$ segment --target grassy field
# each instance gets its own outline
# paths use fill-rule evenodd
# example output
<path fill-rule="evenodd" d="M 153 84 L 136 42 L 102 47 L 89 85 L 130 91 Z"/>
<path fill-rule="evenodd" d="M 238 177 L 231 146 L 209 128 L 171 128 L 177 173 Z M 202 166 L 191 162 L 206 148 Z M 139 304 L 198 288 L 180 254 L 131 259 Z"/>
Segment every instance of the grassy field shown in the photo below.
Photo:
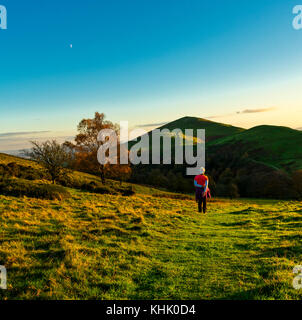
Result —
<path fill-rule="evenodd" d="M 72 198 L 62 201 L 54 201 L 0 196 L 0 263 L 6 266 L 8 274 L 8 290 L 0 290 L 0 299 L 302 299 L 302 292 L 292 288 L 293 275 L 292 270 L 295 265 L 302 264 L 301 233 L 302 219 L 302 203 L 255 200 L 213 200 L 209 206 L 209 212 L 206 216 L 196 213 L 196 203 L 190 199 L 177 199 L 177 195 L 170 194 L 145 187 L 136 186 L 136 195 L 128 197 L 87 193 L 71 189 Z"/>

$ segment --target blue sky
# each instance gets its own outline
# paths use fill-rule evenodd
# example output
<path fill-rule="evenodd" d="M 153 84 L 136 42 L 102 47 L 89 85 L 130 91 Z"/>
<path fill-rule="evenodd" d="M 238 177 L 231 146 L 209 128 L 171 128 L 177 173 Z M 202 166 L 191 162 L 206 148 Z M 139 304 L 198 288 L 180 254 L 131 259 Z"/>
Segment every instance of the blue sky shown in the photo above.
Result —
<path fill-rule="evenodd" d="M 270 124 L 302 127 L 301 107 L 302 77 L 302 32 L 292 28 L 292 9 L 300 1 L 282 0 L 227 0 L 198 1 L 194 0 L 115 0 L 109 1 L 25 0 L 0 0 L 0 4 L 6 6 L 8 14 L 8 30 L 0 30 L 0 150 L 12 150 L 24 145 L 31 138 L 70 137 L 74 134 L 77 123 L 84 117 L 92 117 L 95 111 L 104 112 L 111 121 L 127 120 L 134 126 L 170 121 L 186 115 L 201 117 L 248 128 L 260 124 Z"/>

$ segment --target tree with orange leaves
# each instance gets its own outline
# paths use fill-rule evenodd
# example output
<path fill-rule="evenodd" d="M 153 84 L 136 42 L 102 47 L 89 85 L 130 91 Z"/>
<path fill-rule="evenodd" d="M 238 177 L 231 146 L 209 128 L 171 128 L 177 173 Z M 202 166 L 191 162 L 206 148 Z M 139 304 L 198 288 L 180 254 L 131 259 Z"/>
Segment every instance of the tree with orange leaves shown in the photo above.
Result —
<path fill-rule="evenodd" d="M 105 114 L 96 112 L 94 118 L 81 120 L 77 128 L 78 132 L 75 138 L 75 144 L 68 142 L 64 144 L 74 151 L 75 155 L 75 168 L 78 170 L 100 175 L 103 184 L 105 184 L 106 177 L 114 178 L 123 181 L 130 177 L 131 173 L 131 167 L 127 164 L 119 164 L 119 151 L 117 164 L 109 164 L 103 165 L 98 162 L 97 155 L 99 149 L 104 142 L 98 141 L 98 135 L 101 130 L 108 129 L 115 131 L 117 138 L 119 135 L 119 126 L 105 119 Z"/>

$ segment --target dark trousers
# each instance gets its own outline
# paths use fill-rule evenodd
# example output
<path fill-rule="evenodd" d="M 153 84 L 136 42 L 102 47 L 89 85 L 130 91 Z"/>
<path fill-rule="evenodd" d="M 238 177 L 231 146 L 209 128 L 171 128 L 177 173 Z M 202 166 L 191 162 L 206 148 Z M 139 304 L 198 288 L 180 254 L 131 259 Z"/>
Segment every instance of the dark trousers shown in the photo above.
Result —
<path fill-rule="evenodd" d="M 206 213 L 207 207 L 207 197 L 203 197 L 199 199 L 198 202 L 198 211 L 201 212 L 203 211 L 203 213 Z"/>

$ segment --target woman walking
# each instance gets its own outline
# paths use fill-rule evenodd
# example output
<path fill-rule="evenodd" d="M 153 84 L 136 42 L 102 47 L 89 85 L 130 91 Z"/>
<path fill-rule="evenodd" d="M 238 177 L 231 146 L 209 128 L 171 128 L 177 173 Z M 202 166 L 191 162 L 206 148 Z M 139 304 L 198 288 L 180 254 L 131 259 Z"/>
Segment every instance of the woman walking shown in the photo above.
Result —
<path fill-rule="evenodd" d="M 200 174 L 194 177 L 194 185 L 196 190 L 195 196 L 196 200 L 198 203 L 198 211 L 201 212 L 206 213 L 207 209 L 207 198 L 209 194 L 209 190 L 208 185 L 209 185 L 209 181 L 208 177 L 204 174 L 206 169 L 202 167 L 200 170 Z"/>

